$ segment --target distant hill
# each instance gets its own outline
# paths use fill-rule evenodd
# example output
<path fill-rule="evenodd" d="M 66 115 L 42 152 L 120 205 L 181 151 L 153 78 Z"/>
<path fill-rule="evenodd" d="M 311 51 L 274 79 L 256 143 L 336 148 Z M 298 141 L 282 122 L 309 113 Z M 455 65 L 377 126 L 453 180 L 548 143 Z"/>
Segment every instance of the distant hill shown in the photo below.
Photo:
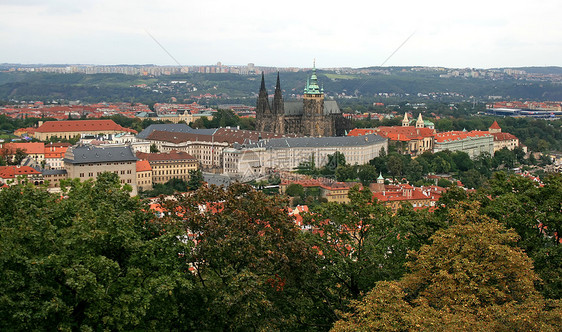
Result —
<path fill-rule="evenodd" d="M 509 69 L 522 70 L 528 73 L 537 74 L 550 74 L 561 75 L 562 73 L 562 67 L 554 66 L 549 66 L 547 67 L 518 67 L 500 68 L 503 69 Z"/>
<path fill-rule="evenodd" d="M 117 74 L 61 74 L 37 72 L 0 72 L 0 101 L 19 100 L 33 101 L 78 100 L 85 102 L 140 102 L 148 104 L 156 102 L 168 102 L 175 98 L 178 102 L 193 101 L 196 96 L 207 93 L 219 96 L 220 100 L 208 100 L 202 102 L 213 105 L 233 100 L 254 106 L 261 79 L 260 75 L 216 74 L 194 73 L 152 77 Z M 473 77 L 462 75 L 450 76 L 446 69 L 436 70 L 413 70 L 409 67 L 372 67 L 378 70 L 365 73 L 318 70 L 319 81 L 328 97 L 333 97 L 337 99 L 351 98 L 384 99 L 380 94 L 391 94 L 394 99 L 406 101 L 425 99 L 440 101 L 458 101 L 471 100 L 488 101 L 492 96 L 508 100 L 562 100 L 562 87 L 558 84 L 545 81 L 528 81 L 507 77 L 491 79 L 483 76 Z M 282 72 L 280 76 L 285 98 L 289 99 L 301 94 L 310 72 Z M 529 73 L 562 73 L 562 67 L 525 67 L 519 68 Z M 266 74 L 266 85 L 270 94 L 274 92 L 276 74 Z"/>

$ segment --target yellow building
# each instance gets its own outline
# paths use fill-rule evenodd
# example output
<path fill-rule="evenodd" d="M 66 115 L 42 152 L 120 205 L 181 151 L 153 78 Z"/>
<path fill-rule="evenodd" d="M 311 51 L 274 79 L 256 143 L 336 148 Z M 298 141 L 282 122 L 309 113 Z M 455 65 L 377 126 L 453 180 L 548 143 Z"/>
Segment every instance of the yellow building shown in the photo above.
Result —
<path fill-rule="evenodd" d="M 190 176 L 188 172 L 199 169 L 199 164 L 198 160 L 186 152 L 178 151 L 171 151 L 166 153 L 147 153 L 137 152 L 137 157 L 142 160 L 147 160 L 152 168 L 152 183 L 158 183 L 162 184 L 174 178 L 188 181 Z"/>
<path fill-rule="evenodd" d="M 139 160 L 136 162 L 137 180 L 137 185 L 140 190 L 152 190 L 152 168 L 147 160 Z"/>

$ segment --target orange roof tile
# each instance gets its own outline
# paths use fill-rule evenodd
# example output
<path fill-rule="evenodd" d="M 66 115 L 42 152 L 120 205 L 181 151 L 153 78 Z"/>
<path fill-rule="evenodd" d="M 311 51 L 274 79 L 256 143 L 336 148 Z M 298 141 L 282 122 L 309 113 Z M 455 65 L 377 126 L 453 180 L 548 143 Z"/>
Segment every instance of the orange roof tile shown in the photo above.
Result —
<path fill-rule="evenodd" d="M 148 161 L 149 160 L 138 160 L 136 163 L 136 171 L 139 172 L 152 171 L 152 169 Z"/>
<path fill-rule="evenodd" d="M 495 133 L 491 134 L 494 136 L 494 141 L 500 141 L 513 140 L 517 140 L 517 137 L 509 133 L 505 133 L 501 132 L 503 133 Z"/>
<path fill-rule="evenodd" d="M 40 172 L 36 170 L 29 166 L 0 166 L 0 178 L 7 179 L 12 179 L 16 177 L 16 176 L 25 175 L 37 175 L 41 174 Z"/>
<path fill-rule="evenodd" d="M 164 161 L 181 160 L 185 160 L 190 159 L 197 160 L 196 158 L 185 152 L 181 151 L 174 151 L 176 150 L 165 153 L 149 153 L 137 152 L 136 155 L 139 159 L 150 161 Z"/>
<path fill-rule="evenodd" d="M 494 120 L 493 124 L 488 128 L 493 129 L 501 129 L 496 120 L 495 122 Z"/>
<path fill-rule="evenodd" d="M 491 133 L 487 131 L 478 131 L 473 131 L 468 132 L 462 131 L 454 131 L 439 133 L 435 134 L 435 141 L 439 143 L 450 141 L 462 140 L 475 137 L 480 137 L 491 136 Z"/>
<path fill-rule="evenodd" d="M 135 133 L 137 132 L 131 129 L 125 128 L 119 125 L 112 120 L 78 120 L 72 121 L 48 121 L 42 124 L 36 131 L 41 133 L 50 132 L 71 132 L 94 131 L 116 131 L 131 132 Z"/>
<path fill-rule="evenodd" d="M 15 153 L 16 149 L 21 149 L 25 151 L 25 153 L 30 154 L 44 154 L 45 149 L 44 147 L 44 143 L 40 142 L 31 142 L 27 143 L 7 143 L 3 145 L 3 149 L 5 149 L 12 152 L 11 154 Z"/>

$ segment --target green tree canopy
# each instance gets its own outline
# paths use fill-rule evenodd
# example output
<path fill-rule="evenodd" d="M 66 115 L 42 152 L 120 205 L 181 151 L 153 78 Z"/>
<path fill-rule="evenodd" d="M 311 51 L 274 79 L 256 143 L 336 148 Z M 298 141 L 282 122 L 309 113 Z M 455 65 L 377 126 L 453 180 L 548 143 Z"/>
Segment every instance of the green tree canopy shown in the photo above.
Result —
<path fill-rule="evenodd" d="M 521 249 L 514 246 L 518 236 L 514 231 L 508 230 L 495 220 L 479 214 L 477 204 L 464 204 L 450 212 L 452 226 L 433 235 L 431 244 L 423 246 L 419 251 L 412 253 L 412 260 L 408 265 L 411 272 L 405 275 L 400 281 L 379 283 L 362 301 L 354 303 L 355 312 L 344 315 L 343 319 L 335 324 L 333 331 L 354 331 L 377 330 L 399 331 L 406 330 L 484 330 L 505 331 L 556 330 L 562 322 L 562 307 L 559 301 L 545 301 L 533 286 L 539 279 L 533 270 L 532 261 Z"/>
<path fill-rule="evenodd" d="M 192 276 L 187 270 L 187 265 L 178 259 L 178 253 L 189 250 L 189 245 L 179 240 L 177 232 L 159 222 L 139 200 L 130 197 L 128 192 L 121 189 L 117 174 L 103 172 L 96 181 L 79 182 L 73 181 L 63 188 L 62 196 L 48 193 L 44 188 L 35 188 L 28 185 L 19 185 L 0 191 L 0 231 L 1 235 L 0 280 L 2 291 L 0 298 L 0 329 L 5 330 L 19 329 L 66 330 L 122 330 L 143 328 L 156 329 L 170 329 L 174 324 L 176 302 L 173 294 L 176 290 L 190 287 Z"/>

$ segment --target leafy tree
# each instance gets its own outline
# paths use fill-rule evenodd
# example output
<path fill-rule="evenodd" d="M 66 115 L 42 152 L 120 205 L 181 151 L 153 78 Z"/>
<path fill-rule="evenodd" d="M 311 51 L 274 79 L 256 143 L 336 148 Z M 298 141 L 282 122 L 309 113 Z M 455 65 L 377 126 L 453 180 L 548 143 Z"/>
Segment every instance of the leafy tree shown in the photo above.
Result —
<path fill-rule="evenodd" d="M 451 164 L 440 156 L 436 156 L 438 157 L 435 157 L 432 164 L 432 168 L 434 169 L 436 173 L 448 173 L 451 168 Z"/>
<path fill-rule="evenodd" d="M 545 301 L 536 290 L 534 284 L 540 278 L 533 272 L 532 260 L 519 248 L 513 246 L 518 237 L 514 231 L 508 230 L 495 220 L 479 214 L 477 204 L 466 204 L 452 210 L 451 219 L 452 226 L 433 235 L 431 244 L 423 246 L 420 250 L 412 254 L 412 260 L 408 265 L 410 272 L 397 282 L 381 282 L 360 302 L 354 303 L 354 312 L 345 314 L 343 319 L 335 324 L 333 331 L 387 330 L 391 331 L 414 330 L 484 330 L 505 331 L 556 330 L 562 322 L 562 306 L 560 302 Z"/>
<path fill-rule="evenodd" d="M 477 188 L 481 187 L 484 183 L 486 179 L 476 170 L 475 169 L 471 169 L 467 171 L 462 173 L 461 180 L 465 187 L 468 188 Z"/>
<path fill-rule="evenodd" d="M 177 231 L 157 221 L 141 201 L 130 197 L 128 191 L 121 190 L 118 175 L 104 172 L 97 180 L 84 182 L 72 181 L 63 186 L 62 196 L 48 193 L 45 188 L 36 188 L 29 185 L 18 185 L 0 191 L 0 231 L 2 235 L 0 262 L 0 285 L 2 292 L 0 299 L 1 330 L 24 329 L 57 330 L 94 330 L 171 329 L 175 324 L 177 303 L 174 294 L 178 290 L 190 288 L 192 276 L 187 270 L 187 265 L 178 258 L 178 253 L 189 251 L 189 244 L 180 241 Z"/>
<path fill-rule="evenodd" d="M 468 154 L 466 152 L 458 151 L 457 151 L 452 154 L 452 159 L 455 165 L 457 170 L 462 171 L 467 171 L 473 168 L 474 165 Z"/>
<path fill-rule="evenodd" d="M 186 189 L 190 190 L 191 191 L 199 189 L 204 183 L 204 179 L 201 170 L 192 170 L 190 171 L 189 172 L 189 179 L 187 183 Z"/>
<path fill-rule="evenodd" d="M 492 160 L 492 163 L 495 169 L 499 168 L 500 166 L 504 166 L 509 168 L 513 168 L 515 165 L 516 157 L 514 152 L 506 148 L 503 148 L 503 149 L 496 151 Z"/>
<path fill-rule="evenodd" d="M 337 167 L 335 172 L 336 180 L 341 182 L 346 181 L 352 181 L 356 179 L 358 175 L 357 171 L 357 167 L 351 166 L 339 166 Z"/>
<path fill-rule="evenodd" d="M 309 160 L 301 162 L 297 167 L 297 173 L 302 174 L 308 175 L 312 175 L 316 174 L 316 167 L 314 159 L 314 155 L 311 155 Z"/>
<path fill-rule="evenodd" d="M 397 154 L 393 154 L 388 157 L 387 166 L 387 168 L 394 178 L 401 175 L 402 173 L 402 165 L 403 167 L 402 158 Z"/>
<path fill-rule="evenodd" d="M 562 215 L 560 211 L 560 202 L 562 202 L 562 175 L 558 174 L 552 175 L 546 178 L 542 186 L 528 178 L 514 175 L 508 176 L 502 172 L 497 172 L 490 181 L 489 188 L 483 192 L 485 198 L 480 199 L 483 204 L 480 213 L 488 215 L 501 221 L 506 227 L 514 229 L 521 238 L 518 244 L 535 262 L 535 269 L 545 283 L 538 284 L 543 295 L 549 298 L 562 299 L 562 247 L 559 234 L 562 234 Z"/>
<path fill-rule="evenodd" d="M 307 283 L 306 276 L 315 271 L 312 261 L 317 252 L 300 239 L 300 230 L 288 215 L 285 200 L 266 196 L 246 185 L 236 183 L 225 189 L 214 186 L 202 187 L 191 195 L 178 195 L 175 200 L 162 201 L 162 205 L 172 213 L 164 218 L 171 224 L 179 224 L 190 230 L 189 238 L 196 244 L 192 251 L 186 253 L 185 258 L 192 265 L 197 284 L 193 290 L 201 299 L 200 311 L 179 312 L 184 319 L 198 321 L 198 330 L 245 330 L 298 329 L 305 322 L 311 321 L 310 304 L 301 287 Z"/>
<path fill-rule="evenodd" d="M 161 195 L 171 195 L 177 192 L 184 192 L 188 191 L 188 183 L 182 179 L 177 178 L 173 178 L 163 184 L 158 183 L 154 184 L 152 190 L 142 192 L 141 197 L 155 197 Z"/>
<path fill-rule="evenodd" d="M 353 299 L 358 299 L 362 293 L 368 291 L 376 281 L 385 279 L 392 270 L 386 265 L 391 261 L 389 249 L 396 239 L 396 235 L 392 231 L 391 216 L 386 208 L 372 201 L 372 194 L 368 189 L 360 190 L 355 187 L 350 190 L 349 195 L 351 202 L 346 204 L 326 203 L 318 207 L 313 214 L 305 216 L 304 223 L 317 230 L 306 235 L 310 244 L 318 249 L 320 254 L 317 264 L 321 265 L 320 273 L 316 276 L 314 292 L 326 315 L 331 319 L 335 318 L 335 310 L 340 310 Z"/>
<path fill-rule="evenodd" d="M 358 169 L 357 176 L 361 182 L 364 186 L 368 186 L 370 183 L 375 182 L 379 174 L 377 172 L 375 167 L 368 164 L 364 165 L 362 165 L 358 166 Z"/>
<path fill-rule="evenodd" d="M 421 180 L 423 175 L 423 166 L 416 160 L 411 160 L 406 166 L 404 171 L 405 175 L 410 182 L 415 182 Z"/>
<path fill-rule="evenodd" d="M 291 197 L 300 197 L 304 196 L 304 187 L 300 184 L 294 183 L 292 183 L 288 185 L 286 190 L 286 194 Z"/>
<path fill-rule="evenodd" d="M 158 148 L 155 143 L 152 143 L 150 146 L 150 153 L 157 153 L 159 152 Z"/>
<path fill-rule="evenodd" d="M 450 187 L 452 184 L 452 182 L 446 179 L 442 178 L 440 178 L 437 183 L 437 185 L 441 187 L 446 188 Z"/>
<path fill-rule="evenodd" d="M 346 166 L 346 161 L 345 156 L 342 152 L 337 151 L 333 154 L 329 154 L 327 155 L 328 159 L 328 164 L 324 167 L 327 167 L 333 170 L 340 166 Z"/>

